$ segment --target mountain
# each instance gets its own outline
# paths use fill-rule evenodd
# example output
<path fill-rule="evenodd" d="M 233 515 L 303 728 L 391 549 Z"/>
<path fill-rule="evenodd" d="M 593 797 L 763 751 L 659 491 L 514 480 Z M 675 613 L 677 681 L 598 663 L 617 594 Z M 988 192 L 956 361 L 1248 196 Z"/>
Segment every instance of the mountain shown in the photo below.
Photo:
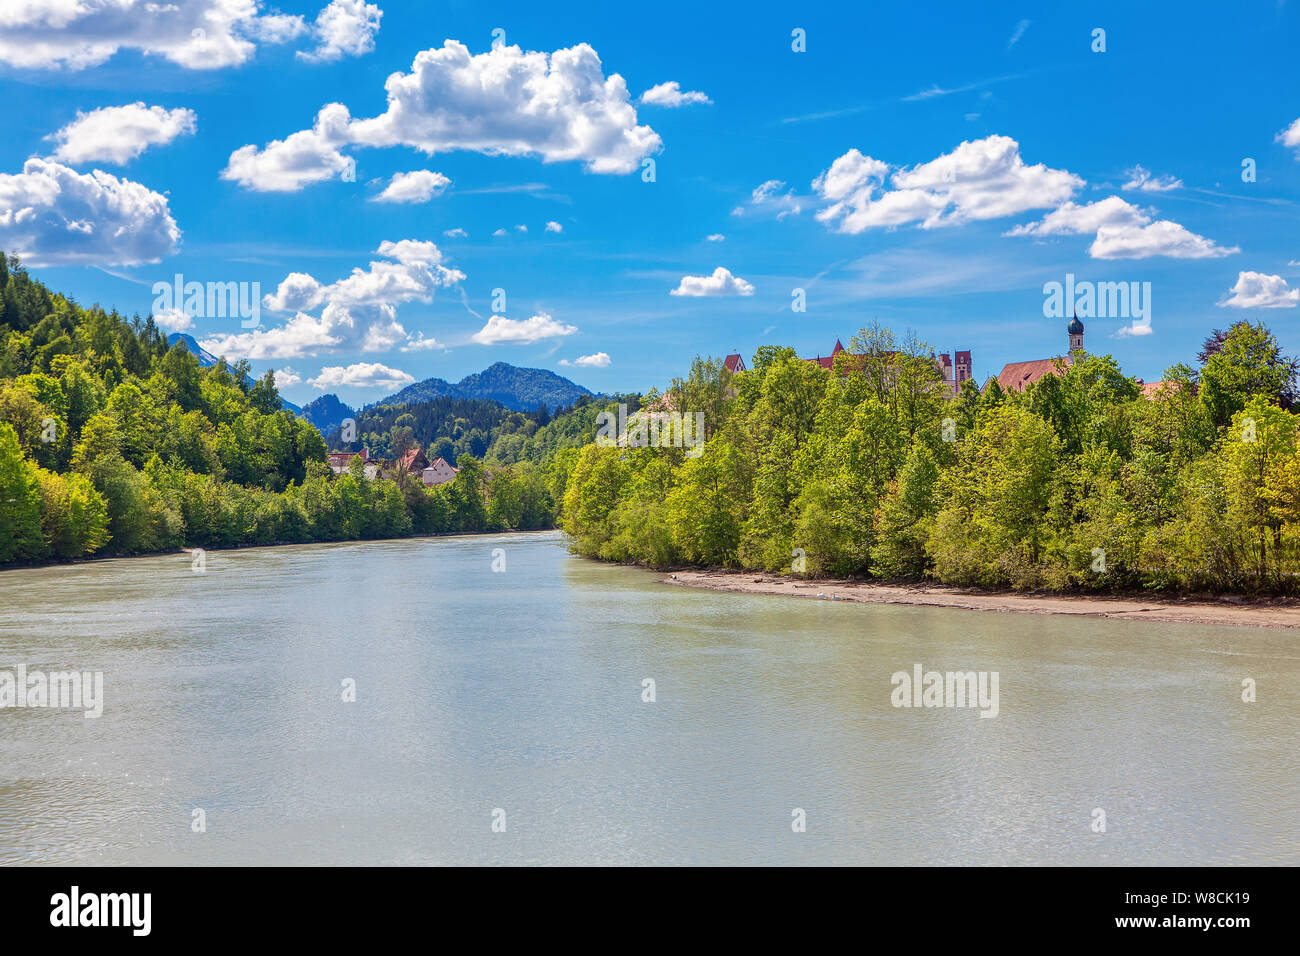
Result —
<path fill-rule="evenodd" d="M 216 365 L 219 359 L 201 347 L 193 337 L 187 333 L 173 332 L 167 338 L 168 346 L 174 346 L 179 340 L 196 357 L 201 367 L 210 367 Z M 298 406 L 281 397 L 282 407 L 296 415 L 302 415 L 302 409 Z M 245 383 L 250 389 L 253 383 L 250 377 L 245 376 Z"/>
<path fill-rule="evenodd" d="M 174 332 L 167 337 L 168 346 L 173 346 L 179 341 L 184 343 L 187 349 L 196 356 L 201 367 L 210 367 L 217 364 L 218 358 L 202 348 L 192 336 L 186 333 Z"/>
<path fill-rule="evenodd" d="M 374 405 L 412 404 L 441 397 L 491 400 L 517 411 L 535 411 L 540 404 L 551 410 L 571 405 L 580 397 L 593 395 L 589 390 L 549 370 L 516 367 L 499 361 L 482 372 L 468 375 L 456 385 L 435 377 L 410 385 Z"/>
<path fill-rule="evenodd" d="M 303 406 L 299 414 L 313 425 L 324 435 L 338 428 L 344 418 L 355 418 L 357 412 L 331 393 L 322 395 Z"/>

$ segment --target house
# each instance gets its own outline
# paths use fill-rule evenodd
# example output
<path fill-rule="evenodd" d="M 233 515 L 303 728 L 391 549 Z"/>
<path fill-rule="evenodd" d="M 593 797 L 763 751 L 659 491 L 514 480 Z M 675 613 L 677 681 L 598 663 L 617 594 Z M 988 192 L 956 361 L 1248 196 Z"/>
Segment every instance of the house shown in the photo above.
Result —
<path fill-rule="evenodd" d="M 425 469 L 429 467 L 430 463 L 419 446 L 413 446 L 391 464 L 391 470 L 396 474 L 407 473 L 422 474 Z"/>
<path fill-rule="evenodd" d="M 427 467 L 422 470 L 422 480 L 424 485 L 430 487 L 444 484 L 453 481 L 458 473 L 459 469 L 450 465 L 443 457 L 439 456 Z"/>
<path fill-rule="evenodd" d="M 748 371 L 742 357 L 739 353 L 733 353 L 727 355 L 724 360 L 724 368 L 734 373 Z"/>
<path fill-rule="evenodd" d="M 368 447 L 363 446 L 362 452 L 330 452 L 327 456 L 327 463 L 332 472 L 341 475 L 349 472 L 353 458 L 359 458 L 362 463 L 364 478 L 373 479 L 381 472 L 382 463 L 378 460 L 370 457 Z"/>
<path fill-rule="evenodd" d="M 1083 345 L 1084 327 L 1076 315 L 1067 326 L 1069 349 L 1067 355 L 1063 356 L 1011 363 L 1006 364 L 996 380 L 1003 391 L 1023 391 L 1046 375 L 1055 373 L 1059 365 L 1067 368 L 1086 355 Z"/>

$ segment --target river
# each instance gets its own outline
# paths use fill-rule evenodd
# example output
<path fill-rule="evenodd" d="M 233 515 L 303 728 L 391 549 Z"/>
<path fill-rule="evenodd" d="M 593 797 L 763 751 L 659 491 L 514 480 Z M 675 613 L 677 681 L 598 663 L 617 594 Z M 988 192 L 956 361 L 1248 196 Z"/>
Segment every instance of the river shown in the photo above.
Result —
<path fill-rule="evenodd" d="M 0 708 L 0 863 L 99 864 L 1300 864 L 1300 649 L 1294 632 L 870 605 L 695 590 L 661 584 L 661 574 L 585 561 L 568 553 L 558 533 L 431 538 L 209 552 L 201 574 L 183 554 L 0 572 L 0 669 L 103 672 L 103 716 L 33 706 Z M 998 709 L 893 707 L 891 674 L 933 670 L 998 673 Z M 1243 679 L 1255 680 L 1257 701 L 1242 702 Z"/>

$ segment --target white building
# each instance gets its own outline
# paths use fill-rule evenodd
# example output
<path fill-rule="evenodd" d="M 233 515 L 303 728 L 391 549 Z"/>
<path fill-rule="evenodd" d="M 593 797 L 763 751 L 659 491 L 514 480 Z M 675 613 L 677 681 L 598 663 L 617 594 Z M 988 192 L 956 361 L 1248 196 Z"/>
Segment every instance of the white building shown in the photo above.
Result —
<path fill-rule="evenodd" d="M 437 457 L 430 466 L 422 471 L 422 480 L 425 486 L 436 486 L 453 481 L 459 469 L 450 465 L 441 457 Z"/>

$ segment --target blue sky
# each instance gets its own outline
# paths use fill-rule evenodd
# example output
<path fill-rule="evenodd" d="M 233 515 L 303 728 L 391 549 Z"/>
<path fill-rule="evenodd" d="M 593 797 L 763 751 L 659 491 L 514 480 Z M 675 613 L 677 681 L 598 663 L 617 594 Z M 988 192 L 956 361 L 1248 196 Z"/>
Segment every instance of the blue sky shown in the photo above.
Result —
<path fill-rule="evenodd" d="M 691 358 L 784 343 L 813 356 L 873 319 L 916 332 L 937 350 L 971 349 L 980 381 L 1010 362 L 1063 352 L 1064 322 L 1043 317 L 1044 283 L 1066 279 L 1151 283 L 1147 318 L 1085 318 L 1089 351 L 1114 354 L 1128 373 L 1153 381 L 1170 362 L 1191 359 L 1210 328 L 1263 317 L 1292 351 L 1300 351 L 1300 76 L 1294 3 L 1073 5 L 759 4 L 553 5 L 324 1 L 259 4 L 252 0 L 179 0 L 169 12 L 114 14 L 100 1 L 18 8 L 0 33 L 0 73 L 8 130 L 0 148 L 0 247 L 23 253 L 40 279 L 83 302 L 148 313 L 157 281 L 258 282 L 265 298 L 256 330 L 228 317 L 173 314 L 171 321 L 213 348 L 279 371 L 285 396 L 300 403 L 329 390 L 360 404 L 432 375 L 455 380 L 497 361 L 553 369 L 597 391 L 642 390 L 684 372 Z M 791 311 L 793 289 L 806 290 L 806 312 Z M 806 51 L 792 50 L 794 29 L 806 31 Z M 1254 159 L 1255 182 L 1243 181 L 1243 160 Z"/>

